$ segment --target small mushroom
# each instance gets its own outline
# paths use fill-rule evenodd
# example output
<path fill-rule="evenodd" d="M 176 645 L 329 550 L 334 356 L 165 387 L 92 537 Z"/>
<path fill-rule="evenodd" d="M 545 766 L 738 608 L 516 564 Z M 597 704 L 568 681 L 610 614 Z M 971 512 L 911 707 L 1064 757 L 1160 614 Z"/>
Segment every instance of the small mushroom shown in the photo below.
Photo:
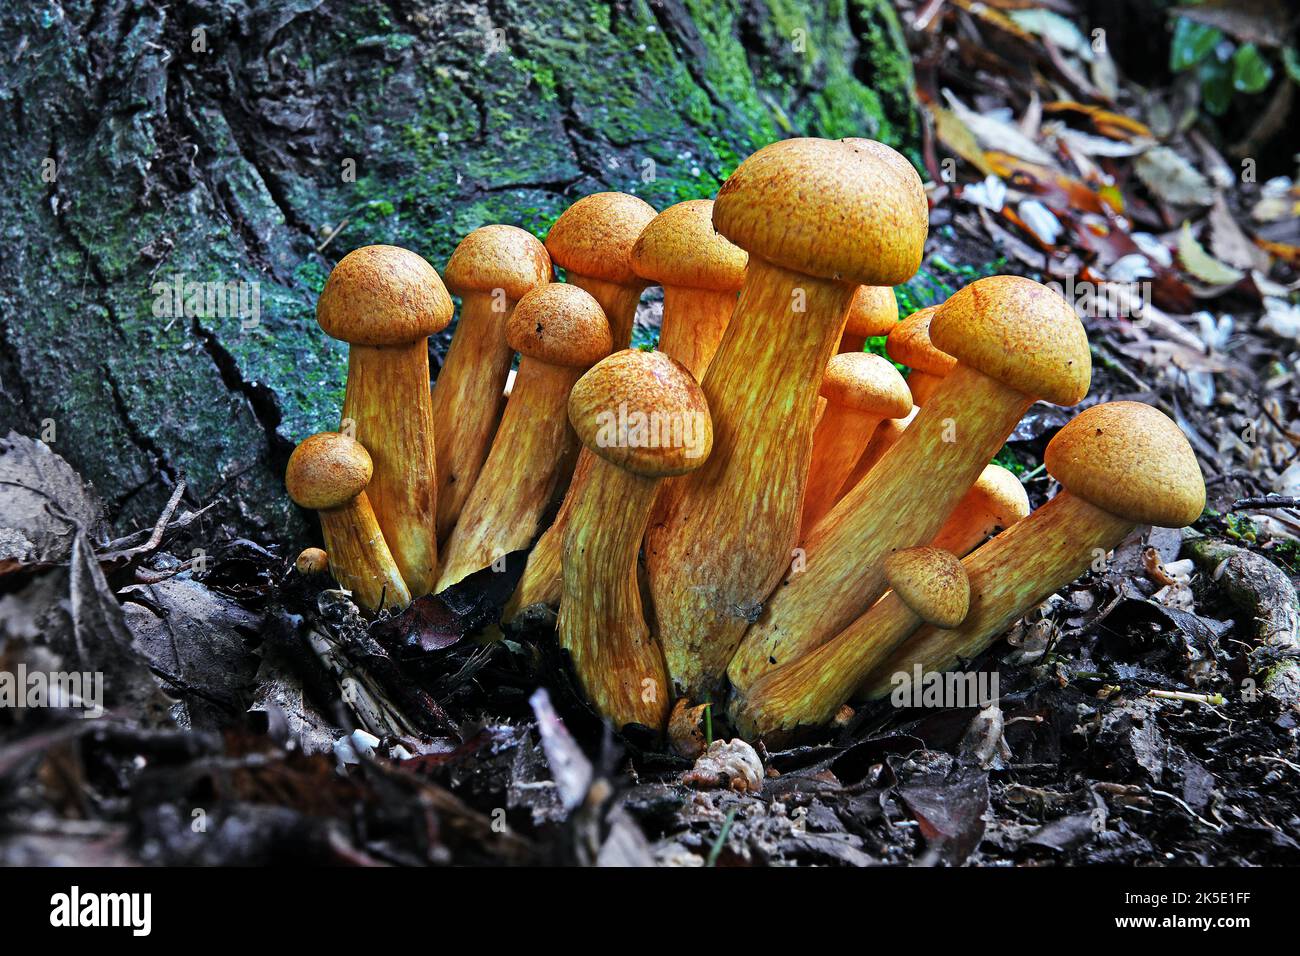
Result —
<path fill-rule="evenodd" d="M 998 465 L 987 465 L 975 483 L 959 502 L 931 544 L 935 548 L 945 550 L 962 557 L 989 538 L 1016 523 L 1030 513 L 1030 504 L 1023 484 L 1014 474 Z"/>
<path fill-rule="evenodd" d="M 328 555 L 322 548 L 310 547 L 301 551 L 295 562 L 295 570 L 304 577 L 309 577 L 321 574 L 328 570 Z"/>
<path fill-rule="evenodd" d="M 838 349 L 840 353 L 864 351 L 867 338 L 889 335 L 898 323 L 898 310 L 896 296 L 891 286 L 860 286 L 856 292 L 851 303 Z"/>
<path fill-rule="evenodd" d="M 408 588 L 418 597 L 431 591 L 438 563 L 436 532 L 436 458 L 427 339 L 450 323 L 453 303 L 436 271 L 417 254 L 394 246 L 372 245 L 351 251 L 333 268 L 317 303 L 317 320 L 326 334 L 349 343 L 349 366 L 342 418 L 355 424 L 354 437 L 366 447 L 374 461 L 374 476 L 366 493 Z"/>
<path fill-rule="evenodd" d="M 712 446 L 712 431 L 706 399 L 687 369 L 664 353 L 625 350 L 600 361 L 576 383 L 569 398 L 569 417 L 583 445 L 592 452 L 592 471 L 575 500 L 562 551 L 563 587 L 557 625 L 560 645 L 569 653 L 589 701 L 617 727 L 636 722 L 662 732 L 671 702 L 662 652 L 645 622 L 637 572 L 637 555 L 661 479 L 694 471 L 707 460 Z"/>
<path fill-rule="evenodd" d="M 826 409 L 815 429 L 801 526 L 805 534 L 834 506 L 842 485 L 865 450 L 871 436 L 883 420 L 903 417 L 911 411 L 912 400 L 905 381 L 890 361 L 871 353 L 849 352 L 835 355 L 829 362 L 821 384 L 821 395 L 827 399 Z"/>
<path fill-rule="evenodd" d="M 917 547 L 893 553 L 884 562 L 886 579 L 891 589 L 847 630 L 792 663 L 769 672 L 732 700 L 731 714 L 736 727 L 750 740 L 761 737 L 780 745 L 801 729 L 830 723 L 868 672 L 924 623 L 941 630 L 957 627 L 967 616 L 971 598 L 970 583 L 961 562 L 951 553 L 930 547 Z"/>
<path fill-rule="evenodd" d="M 632 268 L 639 276 L 664 288 L 663 314 L 658 349 L 682 363 L 700 381 L 721 340 L 737 300 L 737 294 L 743 283 L 747 254 L 715 231 L 712 224 L 713 200 L 701 199 L 678 203 L 661 212 L 645 227 L 631 251 Z"/>
<path fill-rule="evenodd" d="M 442 368 L 434 384 L 432 395 L 437 461 L 437 537 L 444 542 L 451 533 L 487 455 L 505 403 L 505 387 L 515 353 L 506 339 L 506 325 L 518 300 L 533 289 L 549 283 L 552 271 L 550 258 L 541 242 L 524 230 L 509 225 L 488 225 L 475 230 L 461 241 L 447 263 L 443 278 L 450 291 L 463 299 L 460 315 Z"/>
<path fill-rule="evenodd" d="M 931 321 L 939 306 L 932 306 L 915 312 L 896 326 L 888 335 L 886 349 L 890 358 L 910 368 L 907 381 L 915 405 L 922 406 L 932 393 L 940 380 L 949 374 L 957 362 L 952 356 L 936 348 L 931 340 L 929 332 Z"/>
<path fill-rule="evenodd" d="M 873 469 L 838 502 L 804 541 L 805 564 L 772 593 L 761 619 L 750 629 L 727 671 L 734 686 L 745 688 L 768 670 L 796 660 L 840 631 L 871 606 L 884 589 L 883 560 L 890 552 L 929 543 L 1035 399 L 1066 406 L 1077 404 L 1087 392 L 1092 364 L 1086 334 L 1073 307 L 1052 289 L 1020 276 L 996 276 L 975 281 L 946 300 L 930 322 L 934 346 L 956 358 L 958 364 L 929 397 L 918 415 Z"/>
<path fill-rule="evenodd" d="M 385 540 L 365 489 L 372 479 L 373 462 L 363 445 L 342 433 L 323 432 L 303 440 L 291 454 L 286 471 L 286 486 L 291 498 L 302 507 L 318 511 L 331 572 L 340 586 L 351 592 L 358 605 L 370 611 L 405 608 L 412 598 Z"/>
<path fill-rule="evenodd" d="M 568 423 L 565 410 L 571 388 L 583 373 L 611 350 L 610 331 L 605 315 L 593 297 L 575 285 L 554 283 L 526 293 L 515 307 L 506 328 L 509 345 L 521 354 L 518 374 L 493 444 L 455 529 L 445 547 L 444 562 L 436 590 L 441 591 L 513 551 L 527 548 L 537 533 L 539 524 L 563 476 L 571 469 L 577 452 L 577 439 Z"/>
<path fill-rule="evenodd" d="M 865 689 L 869 697 L 883 696 L 893 689 L 892 675 L 900 673 L 910 677 L 916 664 L 926 673 L 948 670 L 960 660 L 976 657 L 1017 619 L 1085 571 L 1140 525 L 1179 528 L 1196 521 L 1205 507 L 1205 485 L 1194 451 L 1177 425 L 1160 411 L 1139 402 L 1112 402 L 1089 407 L 1058 432 L 1047 446 L 1044 463 L 1064 489 L 1039 509 L 971 553 L 964 561 L 973 592 L 970 614 L 959 627 L 946 631 L 923 627 L 868 675 Z"/>

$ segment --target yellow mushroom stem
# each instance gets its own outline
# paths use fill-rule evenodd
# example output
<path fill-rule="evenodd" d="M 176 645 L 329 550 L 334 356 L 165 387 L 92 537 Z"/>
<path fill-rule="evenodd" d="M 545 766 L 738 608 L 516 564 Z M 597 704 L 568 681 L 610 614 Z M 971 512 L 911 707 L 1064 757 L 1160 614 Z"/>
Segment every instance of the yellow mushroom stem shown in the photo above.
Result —
<path fill-rule="evenodd" d="M 922 626 L 901 646 L 888 648 L 881 662 L 867 674 L 861 691 L 864 697 L 875 698 L 889 694 L 898 683 L 894 678 L 910 680 L 914 664 L 920 664 L 924 673 L 945 671 L 978 655 L 1016 620 L 1061 587 L 1074 580 L 1117 545 L 1136 527 L 1134 522 L 1118 517 L 1064 490 L 1033 513 L 974 551 L 963 562 L 970 580 L 971 596 L 969 613 L 961 625 L 950 630 Z"/>
<path fill-rule="evenodd" d="M 434 421 L 445 424 L 438 430 L 436 446 L 438 485 L 437 537 L 446 542 L 472 490 L 479 472 L 489 452 L 505 401 L 503 389 L 515 353 L 505 341 L 505 327 L 515 303 L 484 292 L 465 293 L 459 323 L 446 356 L 442 372 L 434 383 L 432 395 Z"/>
<path fill-rule="evenodd" d="M 751 254 L 744 286 L 722 343 L 701 383 L 715 422 L 713 454 L 698 471 L 665 483 L 647 534 L 646 561 L 669 674 L 676 687 L 696 699 L 702 699 L 724 671 L 754 613 L 787 570 L 797 540 L 818 390 L 808 385 L 819 380 L 838 343 L 854 287 L 784 269 Z"/>
<path fill-rule="evenodd" d="M 357 604 L 371 611 L 384 609 L 401 610 L 410 604 L 411 596 L 382 533 L 367 493 L 363 491 L 356 498 L 337 508 L 320 510 L 319 515 L 331 573 L 342 588 L 351 592 Z"/>
<path fill-rule="evenodd" d="M 489 566 L 508 553 L 529 547 L 547 508 L 563 479 L 571 473 L 579 444 L 568 423 L 566 405 L 571 388 L 586 369 L 554 365 L 526 356 L 521 358 L 512 393 L 488 457 L 445 550 L 445 562 L 437 586 L 438 592 Z"/>
<path fill-rule="evenodd" d="M 847 626 L 885 590 L 883 560 L 891 552 L 927 543 L 936 535 L 954 507 L 1032 404 L 1033 399 L 1001 382 L 970 367 L 959 365 L 877 464 L 813 530 L 805 543 L 805 569 L 793 572 L 770 599 L 763 618 L 750 629 L 727 670 L 733 685 L 744 690 L 769 669 L 797 660 Z"/>
<path fill-rule="evenodd" d="M 746 739 L 765 738 L 769 744 L 778 745 L 791 740 L 800 728 L 813 728 L 830 722 L 881 657 L 875 649 L 881 646 L 894 647 L 913 633 L 923 621 L 892 590 L 886 592 L 872 608 L 851 626 L 852 634 L 847 631 L 791 663 L 767 673 L 744 692 L 736 692 L 730 705 L 730 715 L 737 728 Z"/>
<path fill-rule="evenodd" d="M 664 727 L 671 702 L 662 653 L 646 625 L 637 578 L 637 555 L 660 480 L 633 474 L 591 454 L 591 471 L 573 506 L 563 545 L 562 597 L 558 618 L 559 643 L 569 652 L 588 699 L 619 728 L 628 723 L 639 723 L 660 731 Z"/>
<path fill-rule="evenodd" d="M 737 294 L 733 291 L 714 291 L 668 285 L 664 287 L 664 316 L 658 348 L 684 365 L 698 381 L 702 378 L 719 346 L 737 301 Z"/>
<path fill-rule="evenodd" d="M 366 493 L 404 581 L 412 594 L 423 595 L 433 590 L 438 562 L 436 538 L 436 463 L 427 341 L 422 338 L 413 343 L 387 346 L 350 345 L 348 375 L 342 414 L 343 421 L 355 422 L 355 438 L 367 448 L 374 463 L 374 474 Z"/>

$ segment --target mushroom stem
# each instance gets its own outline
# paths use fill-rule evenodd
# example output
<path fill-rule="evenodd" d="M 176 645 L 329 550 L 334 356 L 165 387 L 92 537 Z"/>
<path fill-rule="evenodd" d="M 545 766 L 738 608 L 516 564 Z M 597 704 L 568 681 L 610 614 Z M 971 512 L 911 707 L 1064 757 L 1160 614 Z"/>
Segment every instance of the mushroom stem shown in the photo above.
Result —
<path fill-rule="evenodd" d="M 355 422 L 355 437 L 365 445 L 374 463 L 374 475 L 366 493 L 402 576 L 412 594 L 423 595 L 432 591 L 437 567 L 435 449 L 427 341 L 422 338 L 414 343 L 385 346 L 351 344 L 347 383 L 342 412 L 343 419 Z"/>
<path fill-rule="evenodd" d="M 683 364 L 698 381 L 702 378 L 718 348 L 737 302 L 735 291 L 719 291 L 664 285 L 663 319 L 658 348 Z"/>
<path fill-rule="evenodd" d="M 912 396 L 914 405 L 921 406 L 931 397 L 943 377 L 915 369 L 912 369 L 907 377 L 907 383 Z"/>
<path fill-rule="evenodd" d="M 876 466 L 818 523 L 804 544 L 807 569 L 787 576 L 785 587 L 774 593 L 762 619 L 749 630 L 727 670 L 734 686 L 745 689 L 767 670 L 798 659 L 839 631 L 872 604 L 884 590 L 883 559 L 893 551 L 931 542 L 957 501 L 973 483 L 1033 402 L 1032 398 L 968 366 L 958 365 Z"/>
<path fill-rule="evenodd" d="M 585 446 L 580 451 L 563 500 L 551 524 L 538 539 L 529 555 L 525 570 L 502 614 L 502 623 L 510 624 L 527 606 L 540 605 L 552 608 L 558 607 L 562 594 L 561 567 L 561 553 L 574 502 L 586 481 L 592 465 L 592 453 Z M 585 290 L 600 304 L 608 319 L 615 351 L 627 348 L 630 341 L 632 325 L 645 284 L 627 285 L 570 273 L 566 277 L 567 282 Z"/>
<path fill-rule="evenodd" d="M 871 436 L 885 416 L 875 415 L 835 403 L 829 403 L 817 426 L 814 434 L 800 535 L 805 536 L 836 503 L 840 489 L 859 458 L 865 451 Z"/>
<path fill-rule="evenodd" d="M 1134 529 L 1135 523 L 1107 512 L 1064 490 L 1026 518 L 979 547 L 963 561 L 971 583 L 971 607 L 965 622 L 950 631 L 926 626 L 916 631 L 902 646 L 888 647 L 888 654 L 866 674 L 862 694 L 870 699 L 888 695 L 897 685 L 893 675 L 905 672 L 910 681 L 913 663 L 920 663 L 925 673 L 949 670 L 960 661 L 975 657 L 1019 617 L 1061 587 L 1078 578 L 1098 557 L 1106 554 Z"/>
<path fill-rule="evenodd" d="M 359 605 L 369 610 L 393 609 L 400 610 L 410 604 L 411 596 L 382 533 L 367 493 L 363 491 L 353 500 L 337 508 L 318 511 L 332 575 L 341 587 L 351 592 Z"/>
<path fill-rule="evenodd" d="M 777 747 L 802 727 L 815 727 L 828 723 L 880 658 L 872 648 L 882 646 L 895 647 L 917 629 L 922 620 L 892 591 L 887 591 L 854 626 L 854 639 L 840 640 L 847 632 L 811 651 L 803 657 L 767 673 L 744 692 L 737 690 L 730 705 L 730 715 L 741 735 L 750 740 L 762 737 Z M 862 640 L 864 633 L 870 635 L 872 641 Z"/>
<path fill-rule="evenodd" d="M 796 543 L 818 391 L 805 385 L 819 380 L 838 343 L 854 287 L 788 270 L 751 255 L 744 286 L 721 344 L 701 384 L 715 419 L 715 451 L 698 471 L 665 485 L 647 536 L 646 558 L 669 674 L 676 687 L 692 698 L 703 699 L 721 674 L 758 607 L 781 578 Z"/>
<path fill-rule="evenodd" d="M 591 295 L 605 312 L 609 322 L 614 351 L 626 349 L 630 345 L 632 329 L 640 299 L 647 283 L 622 284 L 571 272 L 566 273 L 566 282 L 579 287 Z"/>
<path fill-rule="evenodd" d="M 504 300 L 500 309 L 492 293 L 468 292 L 463 295 L 460 318 L 441 371 L 432 388 L 433 420 L 439 424 L 436 447 L 438 487 L 437 500 L 437 534 L 440 541 L 448 538 L 470 494 L 489 449 L 505 402 L 504 387 L 515 352 L 506 342 L 505 327 L 515 302 Z"/>
<path fill-rule="evenodd" d="M 637 555 L 660 480 L 632 474 L 592 454 L 589 476 L 575 502 L 565 536 L 563 551 L 562 597 L 558 619 L 559 642 L 569 653 L 589 701 L 617 727 L 637 722 L 661 731 L 667 718 L 670 698 L 662 653 L 645 622 L 637 576 Z"/>
<path fill-rule="evenodd" d="M 444 549 L 444 563 L 436 588 L 439 592 L 515 550 L 526 549 L 533 539 L 547 503 L 551 500 L 562 477 L 571 470 L 577 453 L 577 441 L 568 423 L 565 409 L 570 389 L 583 372 L 582 368 L 556 366 L 522 355 L 512 393 L 488 457 L 480 473 L 462 515 Z"/>

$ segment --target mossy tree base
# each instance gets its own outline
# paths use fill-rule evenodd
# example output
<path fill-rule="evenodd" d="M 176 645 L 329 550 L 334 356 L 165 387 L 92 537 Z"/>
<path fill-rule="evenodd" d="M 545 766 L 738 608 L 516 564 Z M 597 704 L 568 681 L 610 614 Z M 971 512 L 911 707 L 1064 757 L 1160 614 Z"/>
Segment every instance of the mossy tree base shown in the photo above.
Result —
<path fill-rule="evenodd" d="M 383 241 L 413 248 L 441 268 L 460 236 L 487 222 L 516 223 L 541 234 L 573 197 L 600 189 L 632 190 L 657 206 L 713 194 L 741 157 L 768 141 L 793 133 L 872 136 L 910 149 L 915 135 L 909 68 L 893 12 L 883 0 L 710 0 L 414 2 L 99 2 L 4 5 L 0 12 L 0 46 L 11 60 L 0 83 L 0 137 L 10 151 L 0 172 L 8 197 L 0 271 L 0 421 L 41 436 L 85 474 L 126 522 L 151 522 L 182 473 L 196 501 L 221 500 L 216 516 L 244 534 L 295 532 L 301 519 L 282 490 L 282 468 L 296 439 L 337 424 L 346 366 L 346 348 L 318 331 L 314 301 L 333 262 L 356 245 Z M 166 300 L 180 282 L 238 284 L 255 317 L 205 307 L 196 315 Z"/>

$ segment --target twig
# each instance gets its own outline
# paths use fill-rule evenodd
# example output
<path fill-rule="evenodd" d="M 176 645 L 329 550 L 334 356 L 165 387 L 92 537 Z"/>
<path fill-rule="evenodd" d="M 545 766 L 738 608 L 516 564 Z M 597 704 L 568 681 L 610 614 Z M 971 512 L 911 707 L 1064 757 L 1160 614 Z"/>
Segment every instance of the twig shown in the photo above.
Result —
<path fill-rule="evenodd" d="M 1148 691 L 1147 696 L 1162 699 L 1182 701 L 1203 704 L 1209 706 L 1221 706 L 1226 702 L 1224 697 L 1219 694 L 1200 694 L 1187 692 L 1152 689 Z"/>
<path fill-rule="evenodd" d="M 1272 495 L 1264 495 L 1262 496 L 1246 497 L 1239 499 L 1233 503 L 1232 510 L 1280 508 L 1293 508 L 1300 507 L 1300 497 L 1294 496 Z"/>
<path fill-rule="evenodd" d="M 1222 831 L 1223 827 L 1215 824 L 1205 819 L 1198 814 L 1182 799 L 1170 793 L 1161 790 L 1151 789 L 1149 793 L 1167 798 L 1174 802 L 1184 809 L 1191 817 L 1205 826 L 1216 832 Z"/>

